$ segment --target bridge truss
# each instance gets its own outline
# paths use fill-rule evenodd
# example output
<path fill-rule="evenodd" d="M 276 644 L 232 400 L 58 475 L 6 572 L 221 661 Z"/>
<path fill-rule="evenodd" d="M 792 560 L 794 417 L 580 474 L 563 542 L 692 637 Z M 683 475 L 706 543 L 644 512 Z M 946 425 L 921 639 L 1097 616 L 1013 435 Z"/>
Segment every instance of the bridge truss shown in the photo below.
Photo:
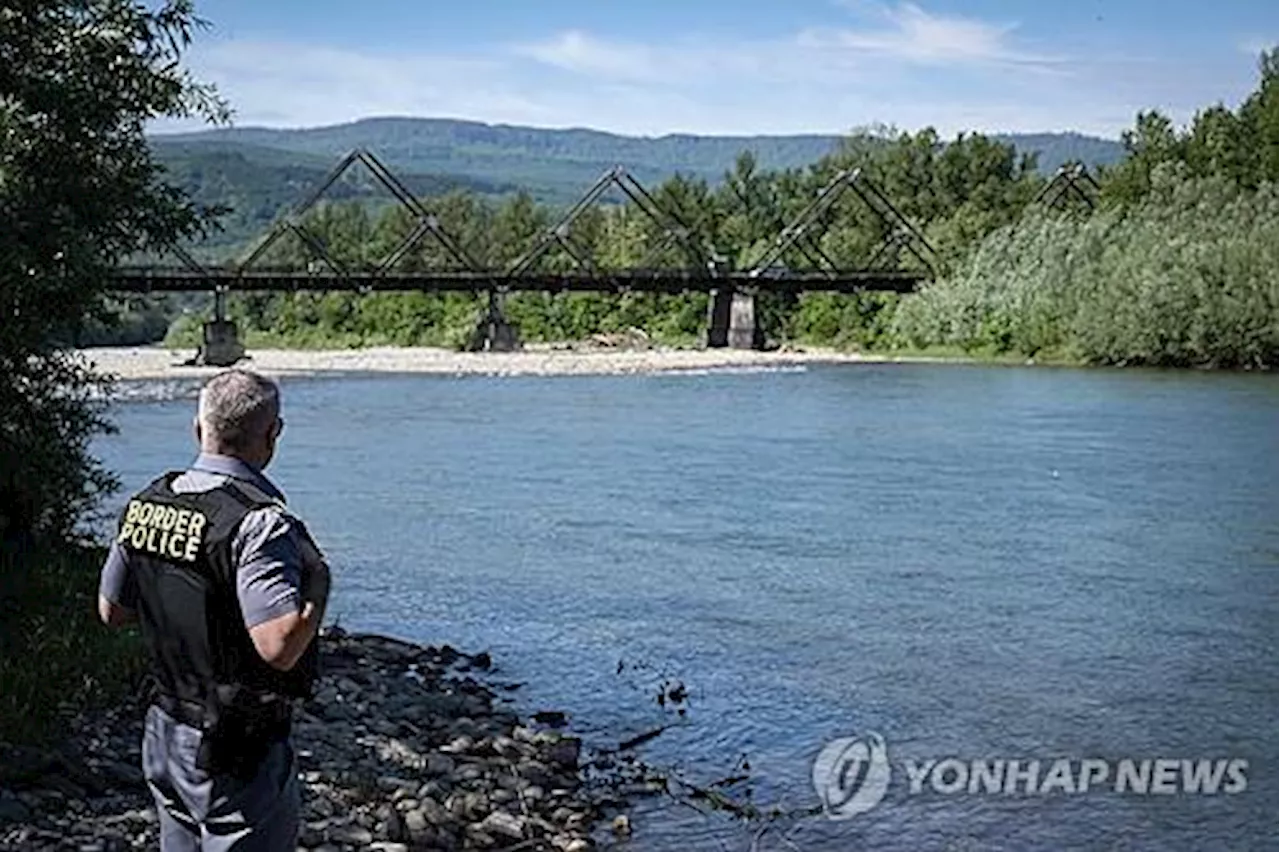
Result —
<path fill-rule="evenodd" d="M 710 239 L 685 222 L 669 205 L 664 206 L 621 165 L 608 170 L 556 222 L 537 235 L 524 252 L 503 267 L 485 266 L 442 224 L 440 216 L 412 193 L 372 152 L 359 148 L 344 156 L 326 178 L 238 259 L 224 264 L 201 264 L 178 246 L 171 250 L 178 263 L 118 267 L 107 287 L 119 292 L 238 291 L 359 292 L 424 291 L 501 293 L 532 290 L 550 292 L 712 292 L 721 290 L 794 293 L 816 290 L 842 292 L 871 290 L 908 292 L 933 275 L 933 251 L 927 240 L 859 170 L 838 173 L 803 211 L 771 241 L 767 250 L 745 268 L 735 269 L 713 251 Z M 403 240 L 383 257 L 357 267 L 339 261 L 304 219 L 343 175 L 360 164 L 411 218 L 413 226 Z M 611 190 L 648 224 L 648 249 L 634 268 L 616 269 L 604 264 L 574 237 L 574 229 L 587 211 L 602 204 Z M 879 221 L 886 236 L 857 268 L 841 267 L 820 247 L 821 237 L 832 224 L 836 203 L 847 195 L 861 202 Z M 272 248 L 290 234 L 298 240 L 309 258 L 303 267 L 268 264 Z M 406 268 L 413 252 L 426 240 L 435 243 L 443 262 L 430 269 Z M 562 257 L 557 269 L 545 262 L 556 252 Z M 904 266 L 899 259 L 904 250 L 912 262 Z"/>

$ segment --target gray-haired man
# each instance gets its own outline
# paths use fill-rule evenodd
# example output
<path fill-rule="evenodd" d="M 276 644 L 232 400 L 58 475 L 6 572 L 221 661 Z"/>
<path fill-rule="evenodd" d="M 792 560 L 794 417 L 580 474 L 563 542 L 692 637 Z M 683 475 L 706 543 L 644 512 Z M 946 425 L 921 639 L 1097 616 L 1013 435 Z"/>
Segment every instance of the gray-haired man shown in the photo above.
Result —
<path fill-rule="evenodd" d="M 188 471 L 167 473 L 128 501 L 100 579 L 99 612 L 104 622 L 115 627 L 137 617 L 149 650 L 156 692 L 147 714 L 142 753 L 144 774 L 157 805 L 163 852 L 183 850 L 294 850 L 298 828 L 299 788 L 289 729 L 293 699 L 308 695 L 314 675 L 315 641 L 328 597 L 329 569 L 302 523 L 285 509 L 283 494 L 261 473 L 273 456 L 282 428 L 278 388 L 272 381 L 250 372 L 232 369 L 211 379 L 201 391 L 195 429 L 201 453 Z"/>

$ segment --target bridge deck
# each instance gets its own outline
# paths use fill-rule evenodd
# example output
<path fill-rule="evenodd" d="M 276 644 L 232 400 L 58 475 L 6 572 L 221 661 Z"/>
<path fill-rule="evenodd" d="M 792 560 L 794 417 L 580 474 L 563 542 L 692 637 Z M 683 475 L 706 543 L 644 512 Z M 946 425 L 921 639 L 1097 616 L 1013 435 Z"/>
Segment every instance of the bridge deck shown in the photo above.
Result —
<path fill-rule="evenodd" d="M 922 272 L 898 270 L 863 270 L 837 273 L 797 272 L 756 276 L 745 272 L 728 272 L 714 276 L 698 270 L 645 270 L 551 273 L 524 273 L 516 276 L 468 271 L 314 273 L 301 270 L 208 268 L 201 270 L 179 268 L 121 267 L 108 279 L 107 289 L 119 292 L 252 291 L 315 292 L 338 291 L 372 292 L 421 291 L 485 292 L 489 290 L 563 292 L 702 292 L 730 288 L 747 291 L 793 293 L 819 291 L 848 293 L 862 291 L 911 292 L 929 276 Z"/>

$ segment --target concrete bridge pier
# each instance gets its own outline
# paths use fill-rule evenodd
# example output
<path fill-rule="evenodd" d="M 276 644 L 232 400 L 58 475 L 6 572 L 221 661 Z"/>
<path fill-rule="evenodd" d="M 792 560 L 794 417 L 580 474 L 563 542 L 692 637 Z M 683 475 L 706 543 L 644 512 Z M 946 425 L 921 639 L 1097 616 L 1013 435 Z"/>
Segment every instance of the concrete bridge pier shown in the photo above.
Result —
<path fill-rule="evenodd" d="M 505 352 L 516 351 L 522 348 L 518 327 L 506 319 L 503 309 L 506 294 L 491 289 L 488 293 L 488 305 L 478 324 L 469 347 L 472 351 L 482 351 Z"/>
<path fill-rule="evenodd" d="M 239 338 L 237 324 L 226 317 L 226 288 L 218 287 L 214 293 L 214 318 L 203 323 L 201 347 L 196 360 L 203 365 L 221 367 L 230 367 L 245 357 L 245 349 Z"/>
<path fill-rule="evenodd" d="M 726 288 L 712 291 L 709 299 L 706 344 L 710 348 L 760 349 L 764 347 L 764 334 L 757 321 L 754 295 Z"/>

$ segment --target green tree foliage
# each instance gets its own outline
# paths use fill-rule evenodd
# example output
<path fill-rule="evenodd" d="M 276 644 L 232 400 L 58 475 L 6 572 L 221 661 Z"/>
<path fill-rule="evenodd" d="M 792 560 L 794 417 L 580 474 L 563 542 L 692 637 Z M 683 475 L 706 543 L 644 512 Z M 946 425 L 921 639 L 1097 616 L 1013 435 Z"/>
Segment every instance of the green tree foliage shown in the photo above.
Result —
<path fill-rule="evenodd" d="M 1139 200 L 1152 190 L 1152 172 L 1161 165 L 1176 164 L 1191 178 L 1223 177 L 1246 189 L 1277 185 L 1277 152 L 1280 141 L 1280 123 L 1277 119 L 1277 50 L 1273 49 L 1259 57 L 1259 85 L 1234 113 L 1220 103 L 1200 112 L 1186 131 L 1180 132 L 1170 119 L 1155 111 L 1140 113 L 1134 129 L 1122 136 L 1127 156 L 1120 164 L 1104 171 L 1105 198 L 1118 203 L 1131 203 Z"/>
<path fill-rule="evenodd" d="M 221 108 L 209 90 L 195 85 L 176 62 L 195 25 L 189 2 L 177 0 L 153 12 L 121 0 L 66 3 L 49 1 L 0 8 L 0 310 L 4 314 L 0 329 L 0 509 L 2 530 L 65 534 L 107 480 L 87 456 L 87 440 L 103 424 L 89 393 L 96 380 L 89 366 L 65 349 L 101 304 L 101 281 L 117 259 L 139 249 L 168 243 L 199 230 L 200 214 L 178 191 L 161 184 L 142 132 L 145 123 L 158 115 L 219 117 Z"/>
<path fill-rule="evenodd" d="M 96 392 L 101 384 L 91 365 L 63 347 L 85 333 L 102 307 L 101 281 L 119 258 L 199 232 L 201 213 L 178 191 L 161 183 L 142 129 L 155 116 L 224 116 L 223 108 L 210 90 L 193 83 L 178 61 L 197 23 L 186 0 L 149 8 L 125 0 L 31 1 L 0 6 L 0 643 L 4 659 L 31 659 L 46 667 L 18 707 L 5 703 L 1 720 L 8 729 L 14 713 L 47 714 L 56 699 L 72 697 L 65 681 L 50 682 L 46 674 L 61 671 L 58 661 L 33 655 L 56 652 L 86 678 L 96 634 L 85 629 L 90 611 L 68 621 L 52 611 L 48 578 L 37 571 L 65 558 L 77 521 L 112 480 L 88 455 L 89 438 L 105 426 Z M 79 573 L 74 582 L 93 585 L 92 574 Z M 16 673 L 6 665 L 4 693 Z M 60 589 L 69 598 L 82 587 Z"/>
<path fill-rule="evenodd" d="M 1273 189 L 1245 190 L 1222 177 L 1185 179 L 1171 165 L 1154 169 L 1147 197 L 1130 209 L 1110 209 L 1084 219 L 1039 212 L 987 239 L 954 276 L 905 301 L 894 319 L 894 339 L 912 347 L 949 346 L 970 350 L 1115 364 L 1275 368 L 1277 363 L 1276 286 L 1279 279 L 1276 194 Z"/>
<path fill-rule="evenodd" d="M 1125 139 L 1128 159 L 1103 175 L 1103 210 L 1088 218 L 1033 209 L 1024 219 L 989 235 L 949 276 L 904 301 L 892 324 L 890 341 L 913 347 L 949 346 L 974 351 L 1068 358 L 1094 363 L 1273 368 L 1277 367 L 1277 175 L 1276 50 L 1262 57 L 1258 87 L 1234 114 L 1220 105 L 1201 112 L 1184 132 L 1158 113 L 1142 113 Z"/>

